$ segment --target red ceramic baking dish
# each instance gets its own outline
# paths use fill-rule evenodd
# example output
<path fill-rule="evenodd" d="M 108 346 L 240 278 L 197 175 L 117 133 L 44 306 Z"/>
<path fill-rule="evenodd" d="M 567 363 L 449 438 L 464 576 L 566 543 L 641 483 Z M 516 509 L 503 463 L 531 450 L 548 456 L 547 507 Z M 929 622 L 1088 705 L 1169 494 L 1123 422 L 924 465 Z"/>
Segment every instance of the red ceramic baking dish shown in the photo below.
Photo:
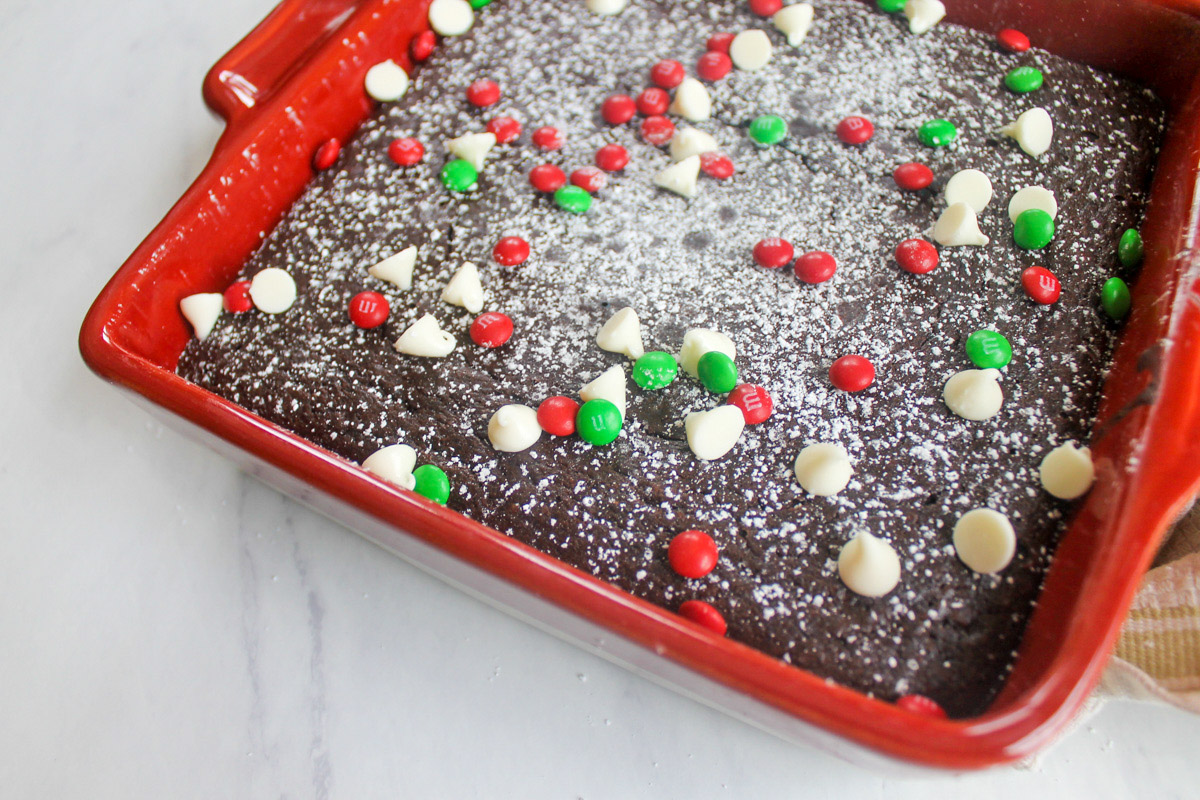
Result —
<path fill-rule="evenodd" d="M 407 44 L 425 26 L 427 0 L 286 0 L 211 70 L 204 83 L 204 99 L 228 124 L 202 174 L 105 287 L 84 321 L 79 346 L 92 369 L 260 477 L 393 552 L 608 657 L 786 738 L 814 743 L 858 761 L 968 769 L 1014 761 L 1035 752 L 1062 728 L 1094 686 L 1107 660 L 1133 593 L 1165 530 L 1200 487 L 1200 181 L 1200 0 L 958 0 L 950 4 L 949 21 L 986 31 L 1018 27 L 1049 51 L 1139 80 L 1157 91 L 1171 109 L 1143 231 L 1147 256 L 1133 290 L 1134 307 L 1117 350 L 1092 444 L 1099 480 L 1062 541 L 1005 689 L 985 715 L 960 721 L 925 718 L 842 687 L 698 627 L 485 527 L 383 481 L 175 375 L 174 368 L 190 334 L 177 306 L 183 295 L 223 290 L 306 186 L 315 147 L 329 137 L 349 138 L 372 108 L 361 86 L 366 68 L 389 57 L 410 68 Z"/>

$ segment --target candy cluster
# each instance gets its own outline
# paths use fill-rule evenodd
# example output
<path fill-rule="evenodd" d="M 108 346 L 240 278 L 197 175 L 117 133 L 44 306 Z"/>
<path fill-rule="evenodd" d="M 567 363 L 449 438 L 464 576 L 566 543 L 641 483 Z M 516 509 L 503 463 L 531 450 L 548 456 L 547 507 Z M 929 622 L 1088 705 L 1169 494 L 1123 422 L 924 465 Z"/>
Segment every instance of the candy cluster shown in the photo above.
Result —
<path fill-rule="evenodd" d="M 666 148 L 672 163 L 654 175 L 655 185 L 686 198 L 695 197 L 700 173 L 725 181 L 737 171 L 711 134 L 673 121 L 702 122 L 712 114 L 711 86 L 736 69 L 752 73 L 772 60 L 773 43 L 761 29 L 748 28 L 740 32 L 713 34 L 691 77 L 681 62 L 665 58 L 648 69 L 649 85 L 635 97 L 614 93 L 601 102 L 598 115 L 610 126 L 624 126 L 640 116 L 639 131 L 645 143 Z M 644 391 L 660 390 L 674 381 L 680 367 L 713 393 L 729 394 L 728 406 L 688 414 L 684 422 L 689 447 L 703 461 L 724 457 L 735 445 L 745 424 L 763 423 L 771 413 L 772 399 L 764 387 L 738 383 L 733 341 L 718 332 L 695 328 L 685 336 L 679 354 L 644 350 L 637 312 L 627 307 L 616 313 L 596 334 L 599 347 L 633 358 L 632 379 Z M 494 412 L 487 433 L 497 451 L 516 452 L 532 447 L 544 430 L 554 436 L 576 435 L 598 447 L 614 442 L 625 425 L 626 373 L 618 364 L 580 388 L 580 402 L 564 396 L 547 397 L 537 408 L 509 404 Z M 997 381 L 1014 354 L 1005 336 L 983 328 L 966 338 L 966 355 L 976 368 L 963 370 L 946 381 L 944 399 L 951 411 L 967 420 L 985 420 L 999 412 L 1004 397 Z M 285 271 L 270 268 L 219 293 L 191 295 L 180 304 L 200 340 L 208 334 L 221 311 L 283 313 L 296 298 L 295 284 Z M 616 143 L 597 149 L 593 164 L 567 172 L 549 162 L 531 169 L 528 183 L 566 211 L 581 215 L 590 209 L 593 196 L 630 163 L 630 151 Z M 927 233 L 941 247 L 988 245 L 977 221 L 994 196 L 989 176 L 967 168 L 952 175 L 942 188 L 946 206 Z M 472 192 L 494 146 L 518 142 L 523 125 L 512 116 L 491 117 L 483 132 L 468 132 L 443 143 L 450 157 L 440 170 L 442 183 L 452 192 Z M 882 596 L 899 582 L 899 561 L 886 543 L 862 533 L 847 544 L 838 568 L 848 586 L 862 595 Z M 483 312 L 484 291 L 478 267 L 465 261 L 445 286 L 441 299 L 478 315 L 469 327 L 469 338 L 483 348 L 501 347 L 514 333 L 513 319 L 498 311 Z M 1054 237 L 1057 203 L 1053 193 L 1040 186 L 1029 186 L 1015 193 L 1007 206 L 1016 245 L 1032 252 L 1046 247 Z M 795 459 L 798 483 L 811 494 L 827 497 L 844 489 L 853 472 L 847 450 L 835 443 L 808 444 Z M 838 269 L 834 255 L 817 249 L 797 255 L 791 242 L 775 237 L 763 239 L 753 248 L 753 261 L 764 269 L 790 268 L 803 285 L 831 281 Z M 440 36 L 458 36 L 470 29 L 478 2 L 435 0 L 429 11 L 430 29 L 413 40 L 409 54 L 416 63 L 429 58 Z M 427 313 L 406 328 L 393 345 L 403 355 L 438 358 L 450 355 L 458 340 Z M 755 0 L 751 12 L 770 19 L 791 47 L 800 47 L 813 24 L 814 10 L 809 4 Z M 969 555 L 978 536 L 1008 538 L 1012 526 L 977 524 L 968 513 L 956 529 L 955 544 L 967 565 L 981 572 L 997 572 L 1011 559 L 1013 547 L 999 548 L 1008 558 L 983 559 Z M 1050 149 L 1054 126 L 1046 110 L 1032 107 L 1001 131 L 1035 159 Z M 848 353 L 829 364 L 829 383 L 844 392 L 860 392 L 876 382 L 875 366 L 865 357 Z M 407 72 L 392 60 L 368 69 L 363 90 L 380 103 L 403 98 L 410 84 Z M 370 276 L 402 291 L 410 289 L 418 249 L 409 246 L 367 269 Z M 925 239 L 911 238 L 897 244 L 894 257 L 901 269 L 917 276 L 934 271 L 942 260 L 937 249 Z M 946 11 L 938 0 L 880 1 L 882 11 L 903 11 L 913 34 L 925 33 L 940 21 Z M 378 291 L 361 291 L 350 300 L 349 322 L 363 329 L 379 328 L 389 317 L 390 301 Z M 1061 292 L 1058 278 L 1040 266 L 1029 266 L 1021 277 L 1028 296 L 1039 304 L 1054 304 Z M 763 114 L 750 121 L 746 133 L 760 147 L 778 146 L 788 138 L 787 122 L 776 114 Z M 410 489 L 412 467 L 393 445 L 374 455 L 377 474 Z M 904 192 L 926 191 L 936 180 L 933 170 L 917 161 L 895 167 L 895 185 Z M 926 122 L 915 131 L 919 142 L 931 148 L 952 146 L 960 137 L 956 125 L 940 117 Z M 873 138 L 874 124 L 864 115 L 849 115 L 832 132 L 847 147 L 863 146 Z M 1017 96 L 1037 91 L 1045 81 L 1038 68 L 1023 64 L 1005 74 L 1004 85 Z M 388 143 L 387 154 L 396 165 L 410 168 L 425 159 L 424 144 L 403 136 Z M 499 84 L 484 76 L 466 86 L 466 100 L 477 109 L 497 105 L 503 93 Z M 521 237 L 504 237 L 496 243 L 492 257 L 503 266 L 523 265 L 531 250 Z M 1115 319 L 1129 313 L 1129 291 L 1119 277 L 1103 285 L 1102 306 Z M 531 146 L 548 153 L 562 149 L 567 134 L 551 125 L 532 131 Z M 1143 253 L 1139 235 L 1132 229 L 1120 239 L 1121 263 L 1135 266 Z M 331 138 L 314 152 L 313 169 L 326 170 L 338 160 L 341 144 Z M 1015 54 L 1028 51 L 1030 44 L 1022 33 L 1007 28 L 998 34 L 999 46 Z M 597 14 L 619 14 L 624 5 L 608 3 L 591 8 Z M 422 493 L 444 503 L 439 474 L 438 490 Z"/>

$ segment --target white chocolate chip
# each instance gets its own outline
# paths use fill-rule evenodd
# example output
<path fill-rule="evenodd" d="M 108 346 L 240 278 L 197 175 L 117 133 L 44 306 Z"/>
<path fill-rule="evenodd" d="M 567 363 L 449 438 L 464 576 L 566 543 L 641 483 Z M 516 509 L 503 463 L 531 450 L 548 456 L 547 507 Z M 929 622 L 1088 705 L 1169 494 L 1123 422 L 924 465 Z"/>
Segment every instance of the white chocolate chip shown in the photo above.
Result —
<path fill-rule="evenodd" d="M 692 198 L 696 196 L 697 190 L 697 183 L 701 165 L 699 155 L 693 155 L 662 170 L 654 176 L 653 182 L 661 188 L 666 189 L 686 198 Z"/>
<path fill-rule="evenodd" d="M 483 290 L 478 271 L 475 265 L 469 261 L 464 263 L 455 273 L 445 287 L 441 295 L 442 300 L 453 305 L 461 306 L 474 315 L 482 310 L 484 299 Z"/>
<path fill-rule="evenodd" d="M 273 314 L 281 313 L 289 309 L 295 301 L 297 294 L 296 284 L 291 275 L 284 270 L 272 267 L 262 270 L 252 278 L 249 292 L 252 302 L 260 311 Z"/>
<path fill-rule="evenodd" d="M 1008 207 L 1008 212 L 1010 219 L 1014 224 L 1022 212 L 1029 210 L 1043 210 L 1053 219 L 1057 218 L 1058 206 L 1054 193 L 1040 186 L 1029 186 L 1021 189 L 1013 195 Z"/>
<path fill-rule="evenodd" d="M 801 450 L 796 459 L 794 469 L 797 480 L 805 491 L 818 496 L 832 496 L 843 490 L 848 484 L 853 473 L 852 465 L 846 450 L 840 444 L 830 443 L 816 443 L 807 446 Z"/>
<path fill-rule="evenodd" d="M 626 376 L 623 366 L 618 364 L 611 367 L 596 378 L 582 387 L 580 391 L 580 396 L 583 401 L 598 399 L 608 400 L 616 406 L 623 421 L 624 420 L 627 406 L 626 395 Z"/>
<path fill-rule="evenodd" d="M 976 169 L 966 169 L 958 172 L 947 182 L 944 192 L 946 202 L 949 206 L 961 202 L 966 203 L 977 214 L 982 213 L 990 201 L 993 195 L 993 188 L 990 180 L 986 174 Z"/>
<path fill-rule="evenodd" d="M 943 395 L 944 401 L 951 411 L 962 418 L 974 421 L 981 421 L 996 415 L 1000 411 L 1003 401 L 1003 393 L 998 382 L 1001 373 L 996 369 L 968 369 L 957 373 L 949 379 L 945 385 Z"/>
<path fill-rule="evenodd" d="M 586 6 L 588 10 L 594 14 L 601 16 L 610 16 L 615 15 L 624 10 L 627 5 L 627 0 L 586 0 Z"/>
<path fill-rule="evenodd" d="M 809 31 L 813 20 L 813 7 L 807 3 L 798 3 L 786 6 L 772 16 L 771 21 L 779 31 L 785 35 L 790 46 L 797 47 L 801 44 Z"/>
<path fill-rule="evenodd" d="M 597 345 L 604 350 L 625 355 L 629 358 L 635 360 L 641 357 L 645 352 L 642 337 L 639 318 L 633 308 L 626 307 L 615 313 L 600 329 L 596 338 Z"/>
<path fill-rule="evenodd" d="M 771 60 L 772 52 L 772 46 L 770 40 L 764 31 L 756 29 L 748 29 L 737 34 L 730 44 L 729 53 L 732 62 L 739 70 L 754 71 L 762 68 Z"/>
<path fill-rule="evenodd" d="M 373 277 L 391 283 L 404 291 L 411 289 L 413 270 L 417 256 L 417 247 L 410 246 L 368 268 L 368 273 Z"/>
<path fill-rule="evenodd" d="M 686 373 L 694 378 L 698 378 L 698 363 L 701 357 L 709 352 L 714 351 L 722 352 L 731 359 L 736 359 L 736 349 L 732 340 L 724 334 L 710 329 L 697 328 L 690 330 L 685 334 L 678 358 L 681 366 Z"/>
<path fill-rule="evenodd" d="M 416 451 L 406 444 L 394 444 L 379 449 L 362 462 L 362 467 L 368 471 L 389 482 L 410 490 L 416 485 L 413 472 L 416 462 Z"/>
<path fill-rule="evenodd" d="M 718 145 L 714 137 L 703 131 L 690 127 L 685 127 L 675 133 L 669 144 L 669 154 L 673 162 L 678 162 L 694 155 L 718 151 Z"/>
<path fill-rule="evenodd" d="M 708 120 L 711 114 L 712 102 L 707 88 L 697 79 L 686 76 L 676 89 L 673 101 L 668 109 L 670 113 L 676 114 L 692 122 Z"/>
<path fill-rule="evenodd" d="M 958 556 L 969 569 L 980 574 L 995 574 L 1004 569 L 1011 561 L 1015 553 L 1016 539 L 1011 523 L 1005 516 L 989 508 L 978 508 L 964 514 L 955 525 L 953 533 L 953 544 Z"/>
<path fill-rule="evenodd" d="M 1073 442 L 1069 441 L 1056 448 L 1044 457 L 1039 467 L 1039 475 L 1043 488 L 1054 497 L 1067 500 L 1075 499 L 1087 493 L 1095 479 L 1095 470 L 1089 447 L 1079 447 Z"/>
<path fill-rule="evenodd" d="M 410 355 L 426 357 L 446 357 L 455 347 L 457 342 L 453 335 L 443 330 L 433 315 L 427 313 L 409 326 L 395 342 L 394 347 L 397 351 Z"/>
<path fill-rule="evenodd" d="M 727 454 L 736 444 L 745 426 L 744 415 L 737 406 L 727 404 L 711 410 L 689 413 L 686 417 L 684 423 L 688 444 L 693 453 L 702 460 L 716 460 Z"/>
<path fill-rule="evenodd" d="M 909 23 L 910 32 L 917 35 L 922 34 L 930 30 L 942 20 L 946 12 L 945 5 L 939 0 L 907 0 L 904 9 L 904 13 Z"/>
<path fill-rule="evenodd" d="M 496 450 L 504 452 L 518 452 L 526 450 L 537 442 L 543 432 L 537 420 L 537 412 L 530 407 L 518 404 L 508 404 L 498 409 L 491 417 L 488 424 L 488 433 L 489 441 Z"/>
<path fill-rule="evenodd" d="M 1052 143 L 1054 126 L 1052 119 L 1047 111 L 1042 108 L 1033 108 L 1022 113 L 1015 122 L 1000 129 L 1000 133 L 1015 139 L 1023 151 L 1036 158 L 1048 151 Z"/>
<path fill-rule="evenodd" d="M 893 590 L 899 582 L 901 573 L 901 564 L 895 549 L 888 543 L 864 531 L 860 531 L 844 545 L 838 557 L 837 566 L 839 577 L 850 590 L 862 596 L 875 598 L 884 596 Z"/>
<path fill-rule="evenodd" d="M 466 32 L 472 27 L 474 20 L 474 11 L 467 0 L 433 0 L 428 11 L 428 18 L 431 28 L 441 36 L 449 37 L 460 35 Z"/>
<path fill-rule="evenodd" d="M 989 243 L 989 238 L 980 231 L 975 211 L 966 202 L 958 202 L 949 206 L 939 217 L 931 231 L 931 235 L 937 243 L 946 246 L 981 246 Z"/>
<path fill-rule="evenodd" d="M 223 310 L 223 295 L 219 293 L 198 293 L 183 298 L 180 302 L 180 308 L 181 312 L 191 325 L 195 336 L 199 340 L 203 340 L 208 336 Z"/>
<path fill-rule="evenodd" d="M 496 136 L 491 132 L 465 134 L 454 139 L 448 140 L 444 143 L 445 148 L 449 153 L 470 163 L 477 171 L 483 168 L 484 161 L 488 153 L 496 144 Z"/>
<path fill-rule="evenodd" d="M 364 88 L 368 95 L 379 102 L 391 102 L 397 100 L 404 95 L 409 85 L 409 79 L 407 73 L 397 64 L 390 59 L 373 65 L 367 72 L 364 81 Z"/>

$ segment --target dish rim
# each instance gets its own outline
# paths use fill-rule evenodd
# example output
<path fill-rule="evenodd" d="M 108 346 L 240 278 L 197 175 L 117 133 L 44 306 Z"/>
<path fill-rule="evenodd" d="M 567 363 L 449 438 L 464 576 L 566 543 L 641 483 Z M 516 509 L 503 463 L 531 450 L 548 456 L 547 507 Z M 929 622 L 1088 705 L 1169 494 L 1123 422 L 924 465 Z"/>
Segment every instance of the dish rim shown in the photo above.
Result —
<path fill-rule="evenodd" d="M 352 134 L 373 106 L 357 88 L 367 67 L 390 56 L 411 70 L 406 43 L 423 25 L 428 0 L 286 0 L 212 67 L 204 82 L 204 99 L 228 123 L 206 167 L 184 195 L 111 279 L 89 310 L 78 339 L 83 359 L 100 375 L 315 488 L 473 566 L 480 568 L 676 663 L 783 712 L 894 758 L 948 769 L 977 768 L 1019 760 L 1045 744 L 1070 720 L 1100 677 L 1142 573 L 1170 522 L 1200 486 L 1200 443 L 1179 442 L 1178 427 L 1200 430 L 1200 251 L 1194 246 L 1200 221 L 1200 160 L 1169 182 L 1159 173 L 1168 148 L 1200 153 L 1200 67 L 1174 102 L 1176 115 L 1159 161 L 1145 233 L 1148 248 L 1142 278 L 1133 285 L 1135 309 L 1119 344 L 1099 415 L 1098 465 L 1132 462 L 1132 472 L 1084 504 L 1063 540 L 1039 598 L 1055 597 L 1072 616 L 1029 642 L 1051 613 L 1041 601 L 1027 631 L 1013 676 L 991 709 L 978 717 L 950 721 L 923 717 L 823 679 L 735 641 L 716 637 L 664 608 L 635 597 L 468 518 L 384 482 L 346 461 L 177 376 L 154 352 L 156 338 L 178 337 L 177 298 L 193 291 L 219 291 L 246 261 L 240 246 L 264 226 L 228 215 L 216 222 L 205 217 L 217 209 L 245 211 L 249 184 L 220 185 L 241 170 L 241 181 L 261 179 L 270 168 L 276 184 L 256 186 L 273 211 L 289 194 L 293 201 L 312 174 L 308 162 L 318 142 Z M 1200 43 L 1200 0 L 1127 0 L 1111 7 L 1127 12 L 1179 14 L 1190 40 Z M 1145 375 L 1138 362 L 1162 339 L 1170 343 L 1156 373 Z M 204 270 L 178 251 L 193 239 L 208 245 Z M 1087 552 L 1099 540 L 1124 557 Z M 261 166 L 247 174 L 248 153 L 255 153 Z M 1039 30 L 1035 9 L 1021 28 Z M 1043 662 L 1034 675 L 1022 666 L 1031 658 Z M 973 7 L 951 20 L 972 22 Z M 293 138 L 270 145 L 282 132 Z M 231 234 L 217 237 L 212 224 Z M 1158 395 L 1138 401 L 1157 386 Z"/>

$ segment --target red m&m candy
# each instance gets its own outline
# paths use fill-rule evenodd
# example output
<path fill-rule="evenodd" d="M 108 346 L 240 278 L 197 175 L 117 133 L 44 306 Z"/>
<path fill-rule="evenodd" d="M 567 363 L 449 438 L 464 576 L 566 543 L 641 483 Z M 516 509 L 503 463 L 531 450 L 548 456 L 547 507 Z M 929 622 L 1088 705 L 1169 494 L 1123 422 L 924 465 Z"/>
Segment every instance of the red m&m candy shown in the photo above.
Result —
<path fill-rule="evenodd" d="M 493 260 L 505 266 L 515 266 L 523 263 L 528 259 L 530 252 L 530 246 L 526 240 L 517 236 L 502 237 L 493 248 Z"/>
<path fill-rule="evenodd" d="M 1012 29 L 1002 29 L 997 34 L 997 41 L 1002 48 L 1010 52 L 1017 53 L 1025 52 L 1030 49 L 1031 45 L 1029 38 L 1025 34 L 1018 30 Z"/>
<path fill-rule="evenodd" d="M 836 128 L 836 134 L 843 143 L 855 145 L 864 143 L 872 137 L 874 130 L 873 125 L 867 118 L 860 116 L 849 116 L 839 122 Z"/>
<path fill-rule="evenodd" d="M 947 714 L 935 701 L 922 695 L 913 694 L 901 696 L 896 702 L 897 706 L 910 712 L 924 716 L 935 718 L 946 718 Z"/>
<path fill-rule="evenodd" d="M 727 402 L 738 407 L 742 411 L 745 422 L 750 425 L 762 423 L 769 418 L 773 410 L 773 400 L 765 388 L 752 384 L 740 384 L 730 394 Z"/>
<path fill-rule="evenodd" d="M 701 169 L 708 176 L 721 180 L 727 179 L 733 175 L 735 171 L 734 163 L 724 154 L 714 152 L 700 153 Z"/>
<path fill-rule="evenodd" d="M 614 172 L 622 170 L 628 165 L 630 158 L 627 148 L 616 144 L 609 144 L 601 147 L 597 150 L 594 160 L 597 167 L 607 172 Z"/>
<path fill-rule="evenodd" d="M 504 144 L 512 141 L 518 138 L 522 129 L 520 122 L 514 118 L 509 116 L 501 116 L 490 120 L 487 125 L 487 131 L 496 136 L 496 140 L 498 144 Z"/>
<path fill-rule="evenodd" d="M 897 185 L 902 189 L 908 191 L 914 191 L 926 188 L 932 184 L 934 177 L 932 170 L 926 165 L 915 162 L 908 162 L 897 167 L 892 174 Z"/>
<path fill-rule="evenodd" d="M 469 329 L 469 334 L 473 342 L 478 345 L 489 349 L 499 347 L 509 340 L 513 333 L 513 323 L 510 317 L 502 313 L 496 312 L 484 312 L 473 321 Z"/>
<path fill-rule="evenodd" d="M 1052 304 L 1059 299 L 1061 292 L 1061 284 L 1055 275 L 1045 268 L 1038 266 L 1032 266 L 1023 271 L 1021 278 L 1023 287 L 1028 295 L 1039 304 L 1047 305 Z"/>
<path fill-rule="evenodd" d="M 759 241 L 753 248 L 753 257 L 756 263 L 765 268 L 772 269 L 781 268 L 792 261 L 794 254 L 794 249 L 790 242 L 778 237 L 770 237 Z"/>
<path fill-rule="evenodd" d="M 555 436 L 566 436 L 574 434 L 576 430 L 576 418 L 579 408 L 579 403 L 569 397 L 561 396 L 552 396 L 542 401 L 537 410 L 537 421 L 542 429 Z"/>
<path fill-rule="evenodd" d="M 681 616 L 706 628 L 723 637 L 727 631 L 727 623 L 719 611 L 706 602 L 699 600 L 688 600 L 680 605 L 678 612 Z"/>
<path fill-rule="evenodd" d="M 390 312 L 388 300 L 381 294 L 371 291 L 365 291 L 356 295 L 351 299 L 348 310 L 351 321 L 360 328 L 369 329 L 377 327 L 385 322 Z"/>
<path fill-rule="evenodd" d="M 601 116 L 608 124 L 619 125 L 629 121 L 636 113 L 637 107 L 633 99 L 627 95 L 617 94 L 606 98 L 601 105 Z"/>
<path fill-rule="evenodd" d="M 465 92 L 469 102 L 476 107 L 485 107 L 495 104 L 500 99 L 501 93 L 500 87 L 495 81 L 488 79 L 480 79 L 470 84 Z"/>
<path fill-rule="evenodd" d="M 875 380 L 875 370 L 873 364 L 867 359 L 858 355 L 845 355 L 834 361 L 829 370 L 829 377 L 832 384 L 840 390 L 851 392 L 857 392 L 869 387 Z"/>
<path fill-rule="evenodd" d="M 708 51 L 697 60 L 696 71 L 698 77 L 705 81 L 712 82 L 718 81 L 727 75 L 732 70 L 732 61 L 727 54 L 716 51 Z"/>
<path fill-rule="evenodd" d="M 410 54 L 414 62 L 422 62 L 430 56 L 435 48 L 437 43 L 437 34 L 432 30 L 425 30 L 415 36 L 410 43 Z"/>
<path fill-rule="evenodd" d="M 235 282 L 228 287 L 223 294 L 223 307 L 228 312 L 239 314 L 248 311 L 254 306 L 249 293 L 251 281 L 242 279 Z"/>
<path fill-rule="evenodd" d="M 782 0 L 749 0 L 749 6 L 752 12 L 763 17 L 770 17 L 782 9 L 783 5 Z"/>
<path fill-rule="evenodd" d="M 670 97 L 667 92 L 660 88 L 651 87 L 642 91 L 638 96 L 635 102 L 638 112 L 645 116 L 652 116 L 665 114 L 670 104 Z"/>
<path fill-rule="evenodd" d="M 710 536 L 698 530 L 689 530 L 676 535 L 668 545 L 668 561 L 675 572 L 686 578 L 699 578 L 709 574 L 715 568 L 718 558 L 718 547 Z"/>
<path fill-rule="evenodd" d="M 796 260 L 793 268 L 796 275 L 803 282 L 813 284 L 823 282 L 830 279 L 836 272 L 836 261 L 832 255 L 823 251 L 813 251 L 799 256 Z"/>
<path fill-rule="evenodd" d="M 712 52 L 719 52 L 724 54 L 728 54 L 732 42 L 736 34 L 723 32 L 714 34 L 707 39 L 706 44 L 706 50 Z"/>
<path fill-rule="evenodd" d="M 603 189 L 607 182 L 607 177 L 603 171 L 596 167 L 583 167 L 572 172 L 569 179 L 571 184 L 581 188 L 590 193 L 594 193 Z"/>
<path fill-rule="evenodd" d="M 658 115 L 646 117 L 641 126 L 641 133 L 644 140 L 652 145 L 664 145 L 674 136 L 675 129 L 674 125 L 668 118 Z"/>
<path fill-rule="evenodd" d="M 388 147 L 388 154 L 392 161 L 401 166 L 410 166 L 419 162 L 424 157 L 424 149 L 420 142 L 412 138 L 399 138 L 391 142 Z"/>
<path fill-rule="evenodd" d="M 540 192 L 551 193 L 564 186 L 567 179 L 562 169 L 552 164 L 543 164 L 533 168 L 529 174 L 530 183 Z"/>
<path fill-rule="evenodd" d="M 333 165 L 340 154 L 341 146 L 339 140 L 335 138 L 331 138 L 320 145 L 314 154 L 313 163 L 314 168 L 319 171 L 327 169 Z"/>
<path fill-rule="evenodd" d="M 652 82 L 663 89 L 669 89 L 677 87 L 683 80 L 686 74 L 683 66 L 680 62 L 672 60 L 661 60 L 651 68 L 650 77 Z"/>
<path fill-rule="evenodd" d="M 930 243 L 922 239 L 912 238 L 903 241 L 897 245 L 894 255 L 899 266 L 905 271 L 915 274 L 926 274 L 936 268 L 939 263 L 939 254 L 936 248 Z"/>
<path fill-rule="evenodd" d="M 550 126 L 544 126 L 534 131 L 532 135 L 532 141 L 534 145 L 543 150 L 556 150 L 561 148 L 565 141 L 565 137 L 557 128 Z"/>

